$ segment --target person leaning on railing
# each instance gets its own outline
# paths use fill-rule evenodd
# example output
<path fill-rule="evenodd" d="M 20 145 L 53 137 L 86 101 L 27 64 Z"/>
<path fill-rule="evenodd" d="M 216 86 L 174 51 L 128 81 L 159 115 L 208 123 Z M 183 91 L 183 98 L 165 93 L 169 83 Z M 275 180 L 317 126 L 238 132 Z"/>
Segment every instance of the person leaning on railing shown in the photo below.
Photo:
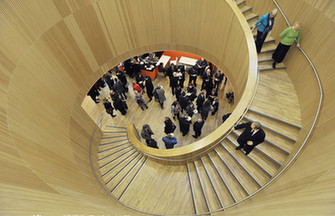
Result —
<path fill-rule="evenodd" d="M 280 38 L 282 38 L 281 42 L 278 45 L 275 51 L 272 56 L 272 58 L 274 61 L 272 65 L 274 69 L 276 68 L 276 64 L 279 63 L 281 63 L 285 57 L 290 47 L 296 39 L 297 41 L 297 47 L 300 47 L 300 29 L 301 25 L 300 22 L 296 22 L 293 26 L 287 28 L 280 34 Z"/>

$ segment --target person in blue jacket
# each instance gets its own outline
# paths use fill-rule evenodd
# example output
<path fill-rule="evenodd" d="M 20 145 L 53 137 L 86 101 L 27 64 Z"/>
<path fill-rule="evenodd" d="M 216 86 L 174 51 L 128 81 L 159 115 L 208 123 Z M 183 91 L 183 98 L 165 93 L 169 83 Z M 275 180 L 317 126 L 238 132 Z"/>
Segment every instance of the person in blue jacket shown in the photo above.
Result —
<path fill-rule="evenodd" d="M 173 148 L 176 143 L 177 145 L 177 141 L 176 137 L 174 137 L 173 133 L 171 133 L 169 134 L 162 139 L 165 144 L 166 149 L 171 149 Z"/>
<path fill-rule="evenodd" d="M 276 15 L 278 10 L 277 9 L 273 9 L 271 13 L 268 13 L 262 16 L 255 24 L 251 29 L 253 31 L 257 26 L 257 35 L 255 43 L 256 43 L 256 47 L 257 53 L 260 53 L 262 46 L 269 31 L 271 31 L 273 27 L 274 21 L 274 19 Z"/>

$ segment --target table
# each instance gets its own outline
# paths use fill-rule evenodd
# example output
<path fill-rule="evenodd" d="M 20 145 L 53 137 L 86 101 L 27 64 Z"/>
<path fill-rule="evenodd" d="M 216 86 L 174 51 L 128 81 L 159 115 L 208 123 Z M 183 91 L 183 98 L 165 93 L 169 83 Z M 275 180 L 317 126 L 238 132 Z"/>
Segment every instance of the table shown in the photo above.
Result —
<path fill-rule="evenodd" d="M 158 62 L 156 64 L 157 67 L 160 63 L 163 63 L 163 67 L 166 67 L 166 65 L 169 61 L 171 57 L 166 55 L 162 55 Z"/>
<path fill-rule="evenodd" d="M 195 66 L 197 61 L 197 59 L 195 59 L 187 57 L 182 56 L 179 61 L 178 63 L 179 63 L 191 66 Z"/>

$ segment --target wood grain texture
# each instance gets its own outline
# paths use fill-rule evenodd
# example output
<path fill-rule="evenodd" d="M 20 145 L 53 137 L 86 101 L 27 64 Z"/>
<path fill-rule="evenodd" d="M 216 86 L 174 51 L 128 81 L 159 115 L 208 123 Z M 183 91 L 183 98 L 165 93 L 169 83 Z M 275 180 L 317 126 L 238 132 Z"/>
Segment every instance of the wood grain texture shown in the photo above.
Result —
<path fill-rule="evenodd" d="M 5 158 L 1 159 L 1 164 L 6 167 L 13 167 L 12 171 L 2 170 L 1 194 L 8 199 L 2 203 L 1 214 L 27 215 L 36 213 L 47 214 L 100 214 L 111 213 L 124 214 L 133 212 L 122 207 L 104 193 L 93 176 L 89 162 L 89 143 L 95 124 L 81 107 L 81 103 L 92 84 L 107 70 L 122 61 L 135 55 L 147 52 L 161 50 L 180 50 L 190 52 L 207 58 L 225 70 L 231 79 L 238 100 L 242 100 L 247 77 L 239 72 L 256 71 L 256 64 L 250 62 L 247 52 L 242 58 L 244 64 L 236 64 L 236 57 L 240 53 L 244 53 L 252 42 L 244 40 L 245 34 L 240 25 L 243 19 L 222 23 L 216 22 L 217 18 L 224 19 L 226 14 L 230 20 L 234 18 L 230 3 L 216 1 L 209 4 L 202 1 L 161 1 L 79 1 L 75 0 L 49 1 L 36 0 L 32 2 L 20 1 L 1 1 L 1 37 L 0 41 L 1 75 L 1 144 Z M 98 141 L 102 133 L 98 131 L 92 142 Z M 226 40 L 211 40 L 213 34 Z M 226 57 L 225 50 L 230 50 L 231 57 Z M 199 17 L 191 20 L 186 12 L 191 12 L 192 17 Z M 11 200 L 17 200 L 16 208 L 11 204 Z M 178 18 L 185 15 L 185 21 Z M 227 34 L 231 30 L 235 35 Z M 97 156 L 93 155 L 93 160 L 97 160 Z M 98 149 L 93 149 L 94 155 Z"/>

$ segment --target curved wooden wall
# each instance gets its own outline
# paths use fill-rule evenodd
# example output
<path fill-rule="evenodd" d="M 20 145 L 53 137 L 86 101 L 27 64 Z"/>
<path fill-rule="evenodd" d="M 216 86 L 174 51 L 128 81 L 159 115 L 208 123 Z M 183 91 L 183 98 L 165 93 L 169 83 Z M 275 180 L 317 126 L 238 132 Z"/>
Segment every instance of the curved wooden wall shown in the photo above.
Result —
<path fill-rule="evenodd" d="M 335 166 L 334 151 L 335 130 L 333 124 L 335 117 L 335 105 L 334 101 L 335 93 L 335 78 L 334 74 L 335 62 L 334 49 L 335 21 L 334 17 L 335 5 L 332 0 L 317 1 L 313 0 L 300 0 L 294 1 L 294 7 L 292 1 L 276 0 L 285 13 L 291 25 L 297 20 L 302 21 L 301 46 L 313 63 L 319 73 L 324 93 L 320 116 L 314 131 L 299 157 L 284 174 L 262 193 L 232 209 L 226 211 L 227 215 L 334 215 L 335 211 L 334 202 L 335 175 L 333 171 Z M 298 49 L 292 46 L 284 62 L 287 67 L 287 71 L 295 87 L 299 98 L 301 109 L 303 130 L 298 141 L 299 143 L 306 136 L 307 130 L 311 125 L 317 108 L 319 91 L 311 68 Z M 257 14 L 265 14 L 275 7 L 272 1 L 252 0 L 246 0 Z M 276 42 L 279 42 L 279 33 L 288 26 L 280 14 L 276 19 L 274 28 L 271 36 L 276 38 Z"/>
<path fill-rule="evenodd" d="M 255 52 L 248 52 L 249 46 L 254 50 L 252 38 L 246 41 L 246 36 L 251 37 L 251 32 L 242 30 L 248 28 L 242 16 L 235 17 L 234 13 L 239 11 L 231 1 L 179 0 L 162 0 L 158 1 L 144 0 L 69 0 L 41 0 L 31 1 L 19 0 L 13 1 L 0 1 L 1 36 L 0 40 L 1 94 L 1 160 L 2 169 L 0 183 L 2 201 L 0 211 L 2 215 L 53 214 L 59 215 L 74 214 L 139 214 L 123 207 L 104 193 L 91 172 L 89 161 L 89 143 L 95 124 L 83 110 L 80 105 L 91 84 L 108 69 L 129 57 L 146 52 L 160 50 L 177 50 L 189 52 L 207 58 L 219 67 L 227 68 L 226 72 L 234 86 L 237 101 L 249 102 L 244 99 L 250 96 L 256 77 L 254 72 L 257 66 Z M 98 131 L 92 142 L 97 143 L 102 131 Z M 244 93 L 245 88 L 251 90 Z M 232 117 L 238 119 L 238 114 Z"/>

